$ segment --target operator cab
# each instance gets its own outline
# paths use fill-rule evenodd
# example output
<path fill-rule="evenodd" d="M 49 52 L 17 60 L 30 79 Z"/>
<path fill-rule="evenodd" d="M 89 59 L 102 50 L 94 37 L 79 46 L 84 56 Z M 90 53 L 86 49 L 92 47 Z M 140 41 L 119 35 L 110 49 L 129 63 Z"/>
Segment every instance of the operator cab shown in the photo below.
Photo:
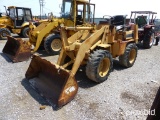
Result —
<path fill-rule="evenodd" d="M 158 14 L 156 12 L 148 11 L 131 11 L 130 22 L 131 23 L 137 24 L 139 29 L 140 27 L 142 29 L 144 26 L 149 25 L 153 25 L 154 24 L 154 20 L 156 16 L 154 15 Z"/>
<path fill-rule="evenodd" d="M 74 21 L 75 25 L 80 25 L 88 23 L 92 23 L 90 22 L 94 23 L 95 4 L 89 3 L 88 1 L 84 0 L 63 0 L 62 11 L 62 17 L 65 18 L 72 19 L 70 20 Z M 75 9 L 75 13 L 74 11 Z"/>
<path fill-rule="evenodd" d="M 15 28 L 21 28 L 22 24 L 25 22 L 33 21 L 32 20 L 32 16 L 31 9 L 29 8 L 17 7 L 11 6 L 9 7 L 8 8 L 8 15 L 13 21 L 15 25 Z"/>

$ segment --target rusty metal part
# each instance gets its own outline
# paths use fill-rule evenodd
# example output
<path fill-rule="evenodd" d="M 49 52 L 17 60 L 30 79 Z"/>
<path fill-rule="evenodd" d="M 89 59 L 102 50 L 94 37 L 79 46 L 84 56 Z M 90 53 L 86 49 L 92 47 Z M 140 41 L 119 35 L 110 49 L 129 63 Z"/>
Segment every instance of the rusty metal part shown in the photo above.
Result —
<path fill-rule="evenodd" d="M 160 86 L 159 88 L 156 95 L 153 103 L 150 110 L 150 114 L 148 116 L 146 120 L 160 120 L 160 113 L 159 115 L 160 111 Z"/>
<path fill-rule="evenodd" d="M 62 68 L 57 65 L 55 65 L 48 61 L 44 59 L 42 59 L 38 56 L 36 56 L 34 55 L 27 71 L 25 75 L 26 77 L 34 88 L 39 92 L 41 93 L 41 95 L 45 97 L 51 104 L 55 109 L 61 107 L 72 100 L 75 96 L 78 90 L 78 85 L 74 77 L 71 76 L 73 75 L 70 75 L 69 71 L 66 70 Z"/>
<path fill-rule="evenodd" d="M 8 39 L 3 49 L 3 53 L 4 53 L 14 62 L 19 62 L 27 60 L 31 57 L 31 51 L 29 43 L 26 41 L 21 40 L 23 39 L 18 38 L 16 39 L 12 37 L 8 36 L 7 35 Z"/>
<path fill-rule="evenodd" d="M 41 105 L 39 109 L 42 110 L 46 108 L 46 106 L 42 105 L 42 107 Z"/>

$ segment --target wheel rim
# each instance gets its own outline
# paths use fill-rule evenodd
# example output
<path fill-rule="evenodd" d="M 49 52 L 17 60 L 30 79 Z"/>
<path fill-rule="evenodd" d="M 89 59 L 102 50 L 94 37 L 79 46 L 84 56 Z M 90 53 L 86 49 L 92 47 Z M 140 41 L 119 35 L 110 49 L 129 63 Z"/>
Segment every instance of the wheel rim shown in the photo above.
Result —
<path fill-rule="evenodd" d="M 152 46 L 154 41 L 154 34 L 153 32 L 150 38 L 150 46 Z"/>
<path fill-rule="evenodd" d="M 51 46 L 52 50 L 57 51 L 59 51 L 61 49 L 62 45 L 62 43 L 60 39 L 54 39 L 51 44 Z"/>
<path fill-rule="evenodd" d="M 136 50 L 134 49 L 133 48 L 130 52 L 129 57 L 129 61 L 131 65 L 135 60 L 136 54 Z"/>
<path fill-rule="evenodd" d="M 103 58 L 100 63 L 98 68 L 98 72 L 99 76 L 103 77 L 106 76 L 110 69 L 110 63 L 111 65 L 110 60 L 109 58 Z"/>

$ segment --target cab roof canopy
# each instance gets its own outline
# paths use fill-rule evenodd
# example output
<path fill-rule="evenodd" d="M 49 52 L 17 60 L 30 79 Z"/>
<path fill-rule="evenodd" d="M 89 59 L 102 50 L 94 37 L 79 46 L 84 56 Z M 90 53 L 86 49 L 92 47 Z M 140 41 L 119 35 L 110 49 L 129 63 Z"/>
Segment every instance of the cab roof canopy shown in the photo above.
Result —
<path fill-rule="evenodd" d="M 32 8 L 20 7 L 12 6 L 8 6 L 9 10 L 11 8 L 23 8 L 30 9 Z"/>
<path fill-rule="evenodd" d="M 87 0 L 74 0 L 78 2 L 89 3 L 89 1 Z M 64 0 L 70 2 L 73 0 Z"/>
<path fill-rule="evenodd" d="M 131 13 L 132 13 L 145 14 L 157 14 L 157 12 L 149 11 L 131 11 Z"/>
<path fill-rule="evenodd" d="M 8 8 L 16 8 L 16 6 L 8 6 Z"/>

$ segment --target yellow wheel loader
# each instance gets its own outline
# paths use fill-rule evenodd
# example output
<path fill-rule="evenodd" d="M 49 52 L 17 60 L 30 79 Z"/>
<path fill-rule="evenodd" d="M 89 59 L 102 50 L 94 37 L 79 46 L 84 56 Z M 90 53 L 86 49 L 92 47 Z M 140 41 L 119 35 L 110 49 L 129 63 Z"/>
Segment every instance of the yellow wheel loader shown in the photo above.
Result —
<path fill-rule="evenodd" d="M 33 21 L 32 17 L 32 13 L 30 8 L 19 7 L 13 6 L 9 6 L 7 10 L 6 11 L 6 16 L 1 16 L 0 19 L 0 39 L 6 39 L 6 37 L 12 33 L 17 34 L 23 37 L 27 38 L 29 34 L 29 21 L 31 21 L 35 24 L 37 24 L 37 23 Z"/>
<path fill-rule="evenodd" d="M 137 57 L 137 48 L 136 44 L 138 40 L 138 29 L 137 25 L 132 24 L 132 26 L 125 26 L 125 16 L 119 15 L 112 18 L 110 23 L 105 25 L 100 25 L 102 24 L 96 25 L 94 23 L 94 15 L 95 5 L 90 3 L 83 0 L 72 0 L 72 6 L 70 10 L 74 9 L 78 9 L 78 5 L 80 4 L 83 12 L 83 17 L 91 26 L 80 26 L 76 25 L 72 27 L 68 26 L 61 26 L 60 30 L 60 34 L 62 42 L 62 48 L 58 59 L 57 64 L 52 63 L 44 59 L 41 59 L 39 56 L 33 55 L 31 62 L 27 71 L 25 75 L 33 87 L 41 93 L 51 104 L 55 109 L 61 107 L 69 102 L 74 98 L 77 93 L 78 89 L 78 85 L 76 80 L 75 75 L 77 71 L 81 65 L 86 65 L 86 74 L 88 78 L 98 83 L 104 82 L 108 77 L 112 69 L 113 65 L 113 58 L 119 57 L 120 64 L 126 67 L 132 67 Z M 75 19 L 77 15 L 77 12 L 70 12 L 69 14 Z M 70 31 L 76 31 L 73 35 L 70 36 Z"/>
<path fill-rule="evenodd" d="M 11 60 L 14 62 L 19 62 L 23 60 L 28 60 L 27 56 L 29 56 L 29 54 L 36 52 L 39 48 L 41 46 L 43 46 L 48 54 L 52 55 L 59 54 L 60 51 L 62 46 L 62 42 L 59 29 L 61 25 L 65 26 L 69 26 L 72 27 L 76 25 L 83 26 L 90 26 L 90 23 L 87 23 L 85 17 L 86 13 L 84 14 L 82 14 L 82 7 L 81 3 L 86 4 L 87 4 L 87 2 L 82 0 L 77 0 L 75 4 L 77 4 L 77 10 L 72 6 L 76 6 L 70 1 L 72 0 L 63 0 L 61 13 L 61 17 L 60 18 L 56 18 L 51 15 L 49 20 L 45 22 L 43 22 L 39 25 L 36 27 L 32 22 L 29 26 L 30 30 L 29 35 L 29 41 L 25 44 L 24 44 L 20 44 L 24 42 L 17 43 L 22 39 L 18 39 L 11 37 L 10 37 L 6 44 L 9 44 L 6 46 L 5 44 L 3 51 L 3 53 L 5 53 L 10 56 Z M 28 46 L 29 44 L 32 49 L 28 51 L 27 55 L 26 54 L 25 58 L 22 58 L 24 55 L 23 56 L 19 56 L 17 55 L 21 55 L 22 51 L 18 51 L 20 49 L 18 48 L 14 48 L 17 49 L 16 53 L 14 55 L 16 56 L 11 55 L 12 51 L 12 50 L 9 46 L 15 47 L 18 46 L 22 48 L 21 50 L 23 49 L 23 45 L 26 46 L 27 43 Z M 66 37 L 69 37 L 75 33 L 74 29 L 69 31 L 66 32 L 68 32 L 68 36 Z M 73 8 L 71 13 L 76 13 L 76 16 L 72 16 L 70 13 L 70 7 Z M 16 43 L 20 45 L 13 44 L 11 43 Z M 11 42 L 11 41 L 15 41 L 16 42 Z M 23 59 L 17 59 L 20 58 L 21 58 Z"/>

